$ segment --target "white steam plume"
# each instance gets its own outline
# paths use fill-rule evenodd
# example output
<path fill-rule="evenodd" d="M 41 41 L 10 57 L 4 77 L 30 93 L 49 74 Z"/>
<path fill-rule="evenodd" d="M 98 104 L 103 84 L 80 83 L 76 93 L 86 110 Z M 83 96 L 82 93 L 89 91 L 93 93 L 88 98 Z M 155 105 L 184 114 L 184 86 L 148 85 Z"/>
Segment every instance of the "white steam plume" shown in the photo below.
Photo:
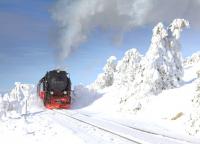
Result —
<path fill-rule="evenodd" d="M 80 44 L 86 41 L 89 33 L 96 27 L 101 28 L 105 30 L 114 31 L 117 36 L 115 39 L 121 41 L 123 37 L 123 33 L 131 30 L 134 28 L 146 25 L 158 23 L 160 21 L 167 22 L 171 21 L 175 18 L 184 18 L 190 21 L 191 25 L 196 26 L 200 26 L 200 0 L 58 0 L 54 7 L 52 11 L 53 18 L 56 20 L 59 25 L 60 30 L 59 45 L 60 49 L 59 54 L 60 59 L 65 59 L 71 52 L 74 48 L 79 47 Z"/>

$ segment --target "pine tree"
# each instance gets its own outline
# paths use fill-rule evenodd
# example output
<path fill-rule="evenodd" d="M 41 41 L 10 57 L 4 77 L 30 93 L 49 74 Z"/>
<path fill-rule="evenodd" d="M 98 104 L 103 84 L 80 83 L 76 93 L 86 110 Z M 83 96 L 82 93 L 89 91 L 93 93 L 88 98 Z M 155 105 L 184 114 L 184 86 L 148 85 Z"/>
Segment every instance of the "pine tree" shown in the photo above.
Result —
<path fill-rule="evenodd" d="M 198 79 L 196 91 L 196 93 L 193 99 L 192 100 L 193 111 L 192 112 L 189 119 L 189 125 L 187 129 L 188 133 L 192 135 L 194 135 L 200 132 L 200 69 L 197 73 Z"/>
<path fill-rule="evenodd" d="M 173 88 L 179 86 L 181 79 L 183 75 L 183 70 L 182 61 L 181 48 L 179 40 L 182 29 L 189 26 L 189 24 L 186 20 L 182 19 L 175 19 L 166 30 L 163 24 L 161 23 L 154 27 L 153 32 L 153 34 L 150 47 L 145 57 L 146 58 L 145 63 L 146 64 L 144 73 L 145 77 L 144 81 L 150 86 L 151 86 L 149 91 L 150 91 L 156 94 L 160 92 L 165 89 Z"/>
<path fill-rule="evenodd" d="M 126 86 L 130 85 L 130 83 L 134 82 L 137 69 L 139 68 L 141 59 L 142 59 L 142 55 L 138 52 L 138 50 L 133 48 L 133 49 L 128 50 L 125 54 L 123 58 L 117 64 L 116 68 L 116 72 L 114 76 L 114 84 L 117 85 Z"/>
<path fill-rule="evenodd" d="M 107 62 L 103 69 L 104 72 L 98 75 L 97 79 L 96 80 L 92 85 L 91 83 L 91 87 L 95 89 L 102 89 L 106 87 L 108 87 L 112 85 L 114 80 L 114 74 L 116 70 L 116 58 L 115 56 L 111 56 L 111 57 L 107 59 Z"/>

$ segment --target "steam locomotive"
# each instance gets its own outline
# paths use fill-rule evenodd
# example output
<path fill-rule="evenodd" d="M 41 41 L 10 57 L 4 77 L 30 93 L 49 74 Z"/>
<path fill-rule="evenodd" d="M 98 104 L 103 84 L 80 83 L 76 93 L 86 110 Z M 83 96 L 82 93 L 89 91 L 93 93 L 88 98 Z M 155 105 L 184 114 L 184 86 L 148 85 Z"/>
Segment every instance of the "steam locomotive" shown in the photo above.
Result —
<path fill-rule="evenodd" d="M 37 86 L 37 92 L 39 96 L 43 101 L 45 107 L 49 109 L 66 109 L 70 108 L 71 100 L 71 81 L 69 75 L 66 71 L 58 70 L 53 70 L 48 72 L 47 72 L 44 77 L 40 80 Z"/>

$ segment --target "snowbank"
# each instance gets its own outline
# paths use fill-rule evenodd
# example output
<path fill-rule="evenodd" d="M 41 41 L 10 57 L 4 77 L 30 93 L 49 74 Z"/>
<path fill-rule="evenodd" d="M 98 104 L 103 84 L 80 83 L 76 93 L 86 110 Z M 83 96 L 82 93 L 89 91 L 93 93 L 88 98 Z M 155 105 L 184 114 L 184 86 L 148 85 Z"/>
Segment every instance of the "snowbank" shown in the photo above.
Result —
<path fill-rule="evenodd" d="M 95 90 L 91 88 L 87 87 L 86 87 L 83 85 L 78 85 L 76 86 L 75 86 L 73 91 L 72 94 L 72 107 L 70 108 L 75 109 L 79 109 L 84 108 L 90 105 L 91 105 L 103 95 L 103 92 L 98 92 Z"/>
<path fill-rule="evenodd" d="M 34 109 L 38 106 L 38 108 L 41 107 L 41 103 L 39 99 L 36 95 L 37 95 L 36 93 L 35 86 L 30 84 L 21 84 L 20 82 L 16 82 L 15 85 L 15 86 L 10 92 L 5 94 L 1 97 L 0 98 L 0 119 L 3 119 L 9 117 L 20 117 L 23 115 L 28 113 Z"/>

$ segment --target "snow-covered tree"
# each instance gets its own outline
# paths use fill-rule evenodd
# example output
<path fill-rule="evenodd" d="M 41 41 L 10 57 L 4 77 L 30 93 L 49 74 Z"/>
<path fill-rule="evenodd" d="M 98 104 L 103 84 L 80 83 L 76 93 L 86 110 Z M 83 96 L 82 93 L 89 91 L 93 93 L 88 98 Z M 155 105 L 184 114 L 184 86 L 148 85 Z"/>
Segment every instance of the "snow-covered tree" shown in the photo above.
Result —
<path fill-rule="evenodd" d="M 188 123 L 189 125 L 187 129 L 187 132 L 192 135 L 199 134 L 200 134 L 200 70 L 197 72 L 198 78 L 196 92 L 196 93 L 192 100 L 193 109 L 189 119 L 189 123 Z"/>
<path fill-rule="evenodd" d="M 128 50 L 125 54 L 123 58 L 117 63 L 115 76 L 114 77 L 114 84 L 123 86 L 127 86 L 132 82 L 134 82 L 137 69 L 139 68 L 141 59 L 142 59 L 142 55 L 138 52 L 138 50 L 133 48 L 133 49 Z"/>
<path fill-rule="evenodd" d="M 199 51 L 195 53 L 190 57 L 187 57 L 184 61 L 184 65 L 191 65 L 195 64 L 200 63 L 200 51 Z"/>
<path fill-rule="evenodd" d="M 172 64 L 173 73 L 176 78 L 177 76 L 177 80 L 181 79 L 181 78 L 183 74 L 183 62 L 181 50 L 181 45 L 179 39 L 180 39 L 180 35 L 183 29 L 189 27 L 189 22 L 183 19 L 175 19 L 168 28 L 168 33 L 169 45 L 169 49 L 172 55 L 172 58 L 170 59 Z"/>
<path fill-rule="evenodd" d="M 144 81 L 150 86 L 150 91 L 156 94 L 162 91 L 162 90 L 179 86 L 181 79 L 183 75 L 183 70 L 182 61 L 181 48 L 179 40 L 182 29 L 189 26 L 189 24 L 186 20 L 182 19 L 175 19 L 170 25 L 166 31 L 165 26 L 161 23 L 154 27 L 153 32 L 153 34 L 150 47 L 145 57 L 145 64 Z"/>
<path fill-rule="evenodd" d="M 31 108 L 34 106 L 40 105 L 39 104 L 38 98 L 35 93 L 34 86 L 30 84 L 22 84 L 16 81 L 15 86 L 10 92 L 3 95 L 0 100 L 0 118 L 3 117 L 7 116 L 8 113 L 13 112 L 17 115 L 14 116 L 21 116 L 21 115 L 26 113 L 27 111 L 26 107 L 27 108 Z M 36 102 L 37 100 L 37 104 Z"/>
<path fill-rule="evenodd" d="M 107 59 L 107 62 L 103 68 L 103 73 L 99 74 L 96 80 L 92 85 L 91 83 L 91 87 L 95 89 L 102 89 L 106 87 L 111 86 L 113 83 L 114 78 L 114 74 L 116 70 L 116 58 L 115 56 L 111 56 L 111 57 Z"/>
<path fill-rule="evenodd" d="M 197 77 L 200 78 L 200 70 L 198 71 L 197 72 Z"/>

